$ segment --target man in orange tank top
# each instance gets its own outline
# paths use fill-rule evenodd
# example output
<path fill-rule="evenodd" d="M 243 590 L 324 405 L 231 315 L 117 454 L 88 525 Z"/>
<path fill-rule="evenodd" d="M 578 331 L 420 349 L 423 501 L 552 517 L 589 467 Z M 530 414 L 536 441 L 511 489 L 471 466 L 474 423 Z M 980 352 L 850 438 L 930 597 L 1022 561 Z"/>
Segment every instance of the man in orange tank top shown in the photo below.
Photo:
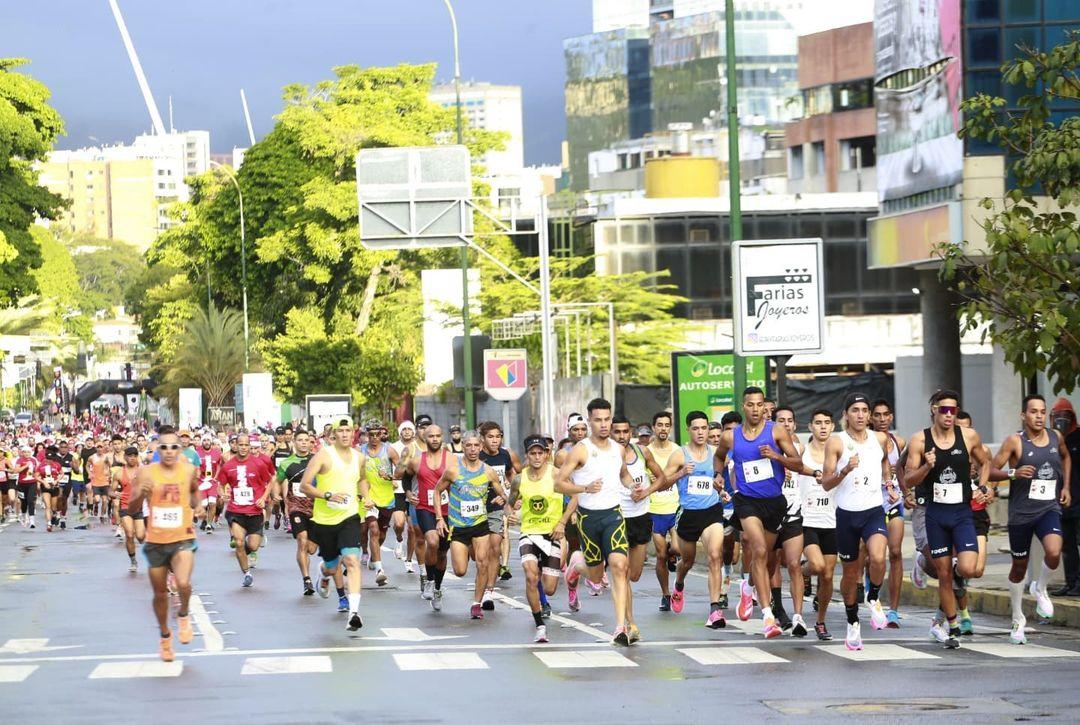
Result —
<path fill-rule="evenodd" d="M 125 448 L 123 464 L 112 468 L 112 476 L 114 495 L 118 498 L 120 513 L 120 524 L 125 537 L 125 545 L 129 560 L 129 573 L 137 572 L 136 549 L 136 542 L 143 542 L 145 538 L 145 522 L 142 508 L 133 512 L 128 509 L 139 466 L 139 450 L 135 445 Z"/>
<path fill-rule="evenodd" d="M 167 583 L 168 573 L 173 574 L 180 603 L 177 613 L 178 637 L 182 644 L 190 643 L 193 636 L 188 607 L 191 594 L 191 576 L 194 564 L 194 553 L 197 549 L 194 518 L 205 513 L 199 501 L 198 484 L 198 469 L 181 456 L 182 447 L 174 428 L 165 425 L 159 432 L 158 446 L 160 461 L 138 469 L 134 488 L 128 506 L 129 514 L 141 511 L 144 500 L 148 503 L 146 538 L 143 550 L 149 566 L 149 576 L 153 591 L 153 608 L 160 630 L 160 656 L 163 661 L 172 661 L 175 657 L 172 646 L 172 634 L 168 624 L 169 605 Z"/>

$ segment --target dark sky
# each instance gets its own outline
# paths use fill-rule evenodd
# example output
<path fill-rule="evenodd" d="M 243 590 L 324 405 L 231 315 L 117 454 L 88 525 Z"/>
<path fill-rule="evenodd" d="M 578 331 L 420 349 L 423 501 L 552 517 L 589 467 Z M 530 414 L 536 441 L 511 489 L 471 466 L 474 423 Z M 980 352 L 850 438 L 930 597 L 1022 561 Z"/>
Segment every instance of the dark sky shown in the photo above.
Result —
<path fill-rule="evenodd" d="M 312 83 L 330 76 L 330 67 L 343 64 L 392 65 L 402 62 L 439 62 L 439 78 L 449 80 L 453 72 L 449 18 L 441 0 L 171 0 L 121 0 L 120 6 L 166 125 L 168 97 L 172 95 L 176 129 L 209 129 L 214 153 L 248 145 L 239 93 L 241 86 L 246 92 L 257 139 L 267 133 L 281 107 L 279 90 L 290 82 Z M 102 142 L 130 142 L 136 134 L 149 130 L 151 123 L 106 0 L 4 0 L 0 16 L 0 56 L 30 58 L 26 71 L 52 88 L 52 103 L 64 117 L 68 133 L 57 146 L 71 148 Z M 564 133 L 562 39 L 590 31 L 591 3 L 587 0 L 457 0 L 463 78 L 523 86 L 526 163 L 557 163 Z"/>

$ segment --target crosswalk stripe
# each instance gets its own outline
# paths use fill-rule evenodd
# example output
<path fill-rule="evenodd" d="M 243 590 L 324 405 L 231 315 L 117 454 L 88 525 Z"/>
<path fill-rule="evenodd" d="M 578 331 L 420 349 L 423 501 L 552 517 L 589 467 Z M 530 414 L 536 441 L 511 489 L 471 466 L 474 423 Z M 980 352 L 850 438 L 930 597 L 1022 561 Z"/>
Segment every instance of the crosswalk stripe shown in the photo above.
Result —
<path fill-rule="evenodd" d="M 856 661 L 889 661 L 927 659 L 939 659 L 937 655 L 892 644 L 864 644 L 863 649 L 852 651 L 841 645 L 828 645 L 816 647 L 818 649 L 840 657 Z"/>
<path fill-rule="evenodd" d="M 703 665 L 754 664 L 787 663 L 786 659 L 753 647 L 702 647 L 678 649 L 678 651 Z"/>
<path fill-rule="evenodd" d="M 182 661 L 165 662 L 158 660 L 149 660 L 145 661 L 123 662 L 108 662 L 100 664 L 89 674 L 89 679 L 113 679 L 159 677 L 176 677 L 180 675 L 183 669 Z"/>
<path fill-rule="evenodd" d="M 961 648 L 1002 658 L 1041 658 L 1074 657 L 1080 656 L 1080 652 L 1066 650 L 1036 645 L 1017 645 L 1002 643 L 964 643 Z"/>
<path fill-rule="evenodd" d="M 22 682 L 34 672 L 38 667 L 38 665 L 6 665 L 0 667 L 0 683 L 15 683 Z"/>
<path fill-rule="evenodd" d="M 241 675 L 286 674 L 313 673 L 327 673 L 333 670 L 330 656 L 296 656 L 294 657 L 255 657 L 247 658 L 242 666 Z"/>
<path fill-rule="evenodd" d="M 429 652 L 427 653 L 412 653 L 394 654 L 393 657 L 399 669 L 403 671 L 430 670 L 459 670 L 488 669 L 487 663 L 474 652 Z"/>
<path fill-rule="evenodd" d="M 549 668 L 561 669 L 566 668 L 596 668 L 619 667 L 638 667 L 637 663 L 630 660 L 617 652 L 601 650 L 586 650 L 582 651 L 566 651 L 532 652 L 535 656 Z"/>

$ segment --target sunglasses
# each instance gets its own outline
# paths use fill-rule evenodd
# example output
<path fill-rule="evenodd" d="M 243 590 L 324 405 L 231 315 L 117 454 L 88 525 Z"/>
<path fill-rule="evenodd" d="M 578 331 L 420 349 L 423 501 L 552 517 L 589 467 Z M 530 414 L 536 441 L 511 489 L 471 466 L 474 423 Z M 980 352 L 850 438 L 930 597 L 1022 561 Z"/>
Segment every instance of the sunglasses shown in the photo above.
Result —
<path fill-rule="evenodd" d="M 159 444 L 158 447 L 159 450 L 172 451 L 176 451 L 181 449 L 182 445 L 178 443 L 172 444 Z"/>
<path fill-rule="evenodd" d="M 955 415 L 958 411 L 958 406 L 938 406 L 936 411 L 940 414 L 945 415 Z"/>

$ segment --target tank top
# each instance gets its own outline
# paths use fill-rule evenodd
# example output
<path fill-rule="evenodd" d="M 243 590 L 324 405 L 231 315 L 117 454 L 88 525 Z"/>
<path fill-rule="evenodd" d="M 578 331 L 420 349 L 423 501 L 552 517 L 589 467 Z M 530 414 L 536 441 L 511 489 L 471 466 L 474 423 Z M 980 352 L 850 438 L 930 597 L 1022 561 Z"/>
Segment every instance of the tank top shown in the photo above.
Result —
<path fill-rule="evenodd" d="M 634 480 L 633 488 L 622 487 L 620 507 L 624 517 L 629 518 L 640 516 L 650 511 L 650 500 L 646 498 L 635 502 L 631 496 L 633 490 L 640 490 L 648 488 L 648 471 L 645 461 L 644 454 L 640 447 L 633 443 L 629 443 L 628 447 L 635 457 L 627 466 L 630 475 Z"/>
<path fill-rule="evenodd" d="M 378 507 L 386 508 L 394 502 L 394 483 L 390 478 L 384 475 L 391 473 L 392 469 L 389 453 L 389 446 L 385 443 L 381 443 L 377 454 L 372 452 L 370 447 L 365 448 L 366 459 L 365 468 L 365 476 L 369 486 L 371 498 Z"/>
<path fill-rule="evenodd" d="M 1023 431 L 1020 433 L 1021 453 L 1017 466 L 1030 465 L 1035 468 L 1035 475 L 1030 478 L 1017 477 L 1010 486 L 1008 520 L 1010 525 L 1028 523 L 1048 512 L 1061 510 L 1058 498 L 1063 479 L 1063 467 L 1058 447 L 1059 443 L 1057 431 L 1047 430 L 1049 438 L 1046 446 L 1036 446 Z"/>
<path fill-rule="evenodd" d="M 578 493 L 578 502 L 580 507 L 591 511 L 608 510 L 618 507 L 621 500 L 623 487 L 620 477 L 623 460 L 623 447 L 611 439 L 608 439 L 606 448 L 600 448 L 589 438 L 585 438 L 579 444 L 584 446 L 587 454 L 586 463 L 572 474 L 572 482 L 576 485 L 585 486 L 597 480 L 602 482 L 601 490 L 596 493 Z"/>
<path fill-rule="evenodd" d="M 361 476 L 359 452 L 351 448 L 348 453 L 349 459 L 345 460 L 338 452 L 334 444 L 326 447 L 331 463 L 330 471 L 315 475 L 315 487 L 322 495 L 314 500 L 311 520 L 317 524 L 330 526 L 338 524 L 353 516 L 358 514 L 358 506 L 363 505 L 358 500 L 358 482 Z M 345 501 L 339 503 L 327 501 L 324 496 L 326 492 L 345 496 Z"/>
<path fill-rule="evenodd" d="M 800 486 L 803 526 L 811 528 L 834 529 L 836 525 L 836 506 L 833 495 L 833 491 L 826 491 L 815 476 L 806 476 L 802 474 L 795 474 Z M 802 456 L 803 464 L 815 470 L 822 470 L 823 463 L 814 459 L 808 444 Z"/>
<path fill-rule="evenodd" d="M 134 473 L 129 474 L 129 470 L 126 465 L 121 468 L 119 477 L 120 487 L 120 499 L 121 511 L 126 510 L 131 494 L 134 481 Z"/>
<path fill-rule="evenodd" d="M 512 470 L 512 459 L 507 449 L 501 448 L 494 454 L 489 454 L 482 449 L 479 456 L 480 460 L 494 470 L 498 477 L 502 489 L 501 494 L 505 497 L 507 493 L 507 476 Z M 502 511 L 502 505 L 493 503 L 493 499 L 501 493 L 491 486 L 488 493 L 487 504 L 488 512 Z"/>
<path fill-rule="evenodd" d="M 961 429 L 953 427 L 954 441 L 949 448 L 940 448 L 934 439 L 930 428 L 924 429 L 925 450 L 934 450 L 936 457 L 935 464 L 921 484 L 916 487 L 916 497 L 918 505 L 945 505 L 962 504 L 969 505 L 972 496 L 971 485 L 971 466 L 969 453 Z"/>
<path fill-rule="evenodd" d="M 801 484 L 796 473 L 785 468 L 784 471 L 784 480 L 782 486 L 782 494 L 784 495 L 787 505 L 785 517 L 788 521 L 798 520 L 801 516 L 802 499 L 801 494 Z"/>
<path fill-rule="evenodd" d="M 713 484 L 715 475 L 714 464 L 714 451 L 713 447 L 706 445 L 706 455 L 704 460 L 699 461 L 692 456 L 689 446 L 682 446 L 682 450 L 685 464 L 693 464 L 693 472 L 678 479 L 675 487 L 678 493 L 680 505 L 686 510 L 702 510 L 707 509 L 719 503 L 719 494 Z"/>
<path fill-rule="evenodd" d="M 889 463 L 893 470 L 893 474 L 890 480 L 896 491 L 900 491 L 898 479 L 895 473 L 900 454 L 899 445 L 895 436 L 890 432 L 886 432 L 886 434 L 892 442 L 892 448 L 886 455 Z M 882 485 L 883 509 L 887 512 L 902 506 L 902 498 L 893 503 L 890 503 L 887 491 L 887 482 L 883 480 Z"/>
<path fill-rule="evenodd" d="M 429 451 L 421 453 L 416 477 L 418 484 L 418 501 L 417 508 L 434 513 L 434 490 L 446 467 L 446 459 L 449 454 L 444 450 L 439 453 L 441 457 L 437 468 L 432 468 L 428 461 Z M 441 515 L 446 516 L 449 497 L 445 490 L 441 497 Z"/>
<path fill-rule="evenodd" d="M 90 475 L 90 482 L 93 487 L 103 487 L 108 485 L 108 461 L 102 456 L 98 456 L 89 459 L 91 464 Z"/>
<path fill-rule="evenodd" d="M 487 520 L 487 494 L 490 487 L 484 462 L 480 461 L 479 470 L 474 471 L 468 470 L 463 456 L 458 458 L 458 474 L 449 487 L 449 503 L 447 517 L 452 528 L 466 528 L 478 525 Z"/>
<path fill-rule="evenodd" d="M 782 495 L 782 486 L 784 478 L 783 467 L 780 463 L 762 457 L 759 452 L 759 446 L 767 445 L 777 452 L 781 452 L 773 437 L 773 421 L 766 421 L 760 434 L 754 440 L 749 440 L 745 437 L 742 424 L 736 425 L 733 431 L 733 447 L 731 453 L 734 464 L 734 490 L 741 495 L 752 498 L 774 498 Z"/>
<path fill-rule="evenodd" d="M 191 464 L 180 457 L 171 471 L 166 470 L 161 463 L 153 463 L 146 467 L 147 474 L 151 482 L 151 491 L 147 497 L 146 542 L 154 544 L 167 544 L 196 539 L 193 521 L 193 512 L 190 505 L 190 482 L 192 474 Z"/>
<path fill-rule="evenodd" d="M 673 486 L 665 490 L 651 494 L 649 509 L 650 513 L 665 515 L 674 513 L 678 510 L 679 502 L 679 494 L 677 488 Z M 664 470 L 673 451 L 678 447 L 671 443 L 665 450 L 654 445 L 655 441 L 647 446 L 659 468 Z"/>
<path fill-rule="evenodd" d="M 882 463 L 884 458 L 884 452 L 875 432 L 871 430 L 866 430 L 866 440 L 862 442 L 855 441 L 846 431 L 841 431 L 838 435 L 843 444 L 842 452 L 837 462 L 837 470 L 844 468 L 851 459 L 857 455 L 859 459 L 859 465 L 846 475 L 835 489 L 833 497 L 837 507 L 846 511 L 859 512 L 883 505 Z"/>
<path fill-rule="evenodd" d="M 535 481 L 530 478 L 531 468 L 527 468 L 520 475 L 519 493 L 522 504 L 520 512 L 520 531 L 522 535 L 535 534 L 547 535 L 551 533 L 563 514 L 563 496 L 554 490 L 553 465 L 546 465 L 539 479 Z"/>

